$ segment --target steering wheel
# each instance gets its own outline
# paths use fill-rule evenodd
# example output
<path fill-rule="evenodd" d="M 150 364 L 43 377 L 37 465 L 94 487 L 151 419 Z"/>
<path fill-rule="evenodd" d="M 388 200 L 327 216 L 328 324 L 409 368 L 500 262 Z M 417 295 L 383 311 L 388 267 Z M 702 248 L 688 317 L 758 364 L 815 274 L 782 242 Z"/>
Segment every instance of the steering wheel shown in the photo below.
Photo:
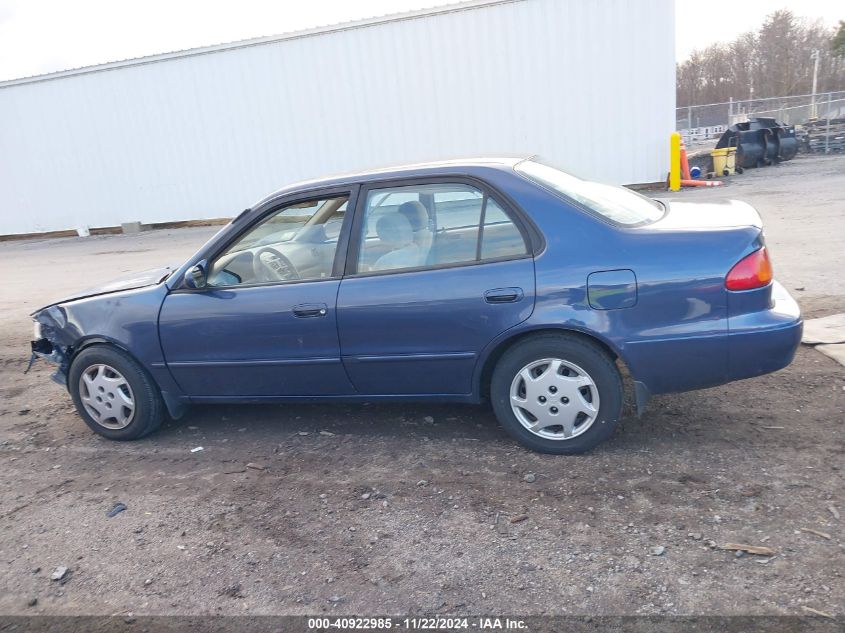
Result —
<path fill-rule="evenodd" d="M 290 260 L 276 249 L 269 247 L 264 247 L 255 253 L 253 259 L 253 268 L 255 276 L 258 281 L 265 282 L 295 280 L 300 279 L 299 273 Z"/>

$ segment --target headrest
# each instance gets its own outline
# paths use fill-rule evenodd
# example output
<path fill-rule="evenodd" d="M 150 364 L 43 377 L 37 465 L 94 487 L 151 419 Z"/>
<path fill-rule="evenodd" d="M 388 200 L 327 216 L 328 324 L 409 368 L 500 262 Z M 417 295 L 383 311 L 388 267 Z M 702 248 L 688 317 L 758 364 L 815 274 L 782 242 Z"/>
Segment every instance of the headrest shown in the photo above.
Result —
<path fill-rule="evenodd" d="M 408 219 L 414 232 L 428 227 L 429 216 L 426 208 L 420 201 L 409 201 L 399 205 L 398 212 Z"/>
<path fill-rule="evenodd" d="M 383 216 L 377 221 L 376 230 L 379 239 L 383 242 L 398 246 L 403 246 L 413 242 L 413 231 L 410 222 L 407 217 L 398 213 L 393 213 Z"/>

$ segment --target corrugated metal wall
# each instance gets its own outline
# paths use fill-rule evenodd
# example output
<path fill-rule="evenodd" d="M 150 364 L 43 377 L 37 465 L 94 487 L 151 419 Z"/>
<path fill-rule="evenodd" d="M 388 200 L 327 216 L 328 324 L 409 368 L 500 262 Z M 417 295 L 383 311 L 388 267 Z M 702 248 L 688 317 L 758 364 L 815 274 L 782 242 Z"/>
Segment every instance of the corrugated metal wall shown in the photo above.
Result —
<path fill-rule="evenodd" d="M 270 191 L 297 180 L 394 163 L 474 155 L 537 153 L 580 175 L 618 184 L 662 180 L 668 168 L 668 136 L 674 125 L 674 21 L 672 0 L 518 0 L 267 43 L 43 80 L 0 83 L 0 234 L 116 225 L 125 221 L 157 222 L 230 216 Z"/>

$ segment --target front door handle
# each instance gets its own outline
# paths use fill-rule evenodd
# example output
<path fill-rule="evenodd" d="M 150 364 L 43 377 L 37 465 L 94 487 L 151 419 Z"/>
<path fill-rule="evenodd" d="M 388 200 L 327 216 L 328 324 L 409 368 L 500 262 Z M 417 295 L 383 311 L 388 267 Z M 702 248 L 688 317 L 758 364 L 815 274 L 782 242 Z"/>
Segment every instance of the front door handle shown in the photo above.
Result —
<path fill-rule="evenodd" d="M 293 312 L 296 317 L 302 318 L 319 317 L 326 316 L 328 311 L 326 304 L 318 303 L 313 304 L 300 304 L 293 307 Z"/>
<path fill-rule="evenodd" d="M 517 302 L 523 298 L 524 294 L 522 288 L 514 287 L 508 288 L 500 288 L 488 290 L 484 294 L 484 298 L 487 303 L 512 303 Z"/>

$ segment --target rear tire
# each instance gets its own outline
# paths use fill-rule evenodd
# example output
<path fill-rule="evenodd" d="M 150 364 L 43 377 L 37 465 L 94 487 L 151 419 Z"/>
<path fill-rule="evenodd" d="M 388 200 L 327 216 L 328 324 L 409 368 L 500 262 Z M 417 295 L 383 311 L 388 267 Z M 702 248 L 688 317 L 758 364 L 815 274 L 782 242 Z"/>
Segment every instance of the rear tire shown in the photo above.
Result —
<path fill-rule="evenodd" d="M 164 413 L 164 407 L 159 390 L 149 375 L 130 355 L 114 347 L 103 345 L 97 345 L 82 350 L 73 360 L 68 376 L 68 387 L 77 410 L 85 423 L 97 433 L 109 439 L 123 441 L 138 439 L 156 430 L 161 424 Z"/>
<path fill-rule="evenodd" d="M 490 390 L 493 409 L 502 427 L 521 444 L 535 451 L 554 454 L 579 454 L 590 450 L 611 436 L 620 419 L 624 397 L 622 380 L 614 361 L 604 349 L 578 336 L 566 334 L 543 334 L 516 344 L 503 355 L 494 368 Z"/>

